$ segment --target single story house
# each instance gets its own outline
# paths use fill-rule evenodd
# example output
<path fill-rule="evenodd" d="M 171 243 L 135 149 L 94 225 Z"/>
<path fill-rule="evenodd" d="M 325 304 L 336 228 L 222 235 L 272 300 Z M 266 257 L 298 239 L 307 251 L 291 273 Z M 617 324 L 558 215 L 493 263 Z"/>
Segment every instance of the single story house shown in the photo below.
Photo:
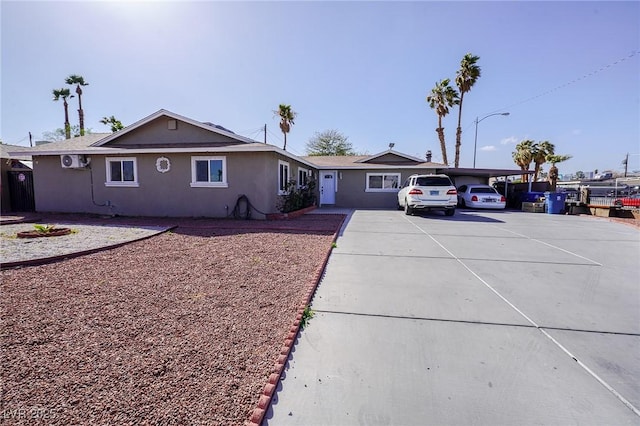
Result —
<path fill-rule="evenodd" d="M 159 111 L 115 133 L 93 134 L 37 146 L 27 151 L 32 155 L 36 211 L 112 214 L 131 216 L 206 217 L 229 217 L 240 200 L 251 206 L 252 218 L 263 218 L 270 213 L 276 213 L 288 182 L 292 180 L 303 186 L 311 179 L 316 179 L 316 197 L 320 205 L 369 208 L 395 208 L 396 194 L 403 181 L 413 174 L 438 173 L 448 170 L 447 166 L 413 157 L 390 149 L 374 155 L 364 156 L 329 157 L 319 156 L 299 157 L 275 146 L 244 137 L 213 123 L 197 121 L 166 110 Z"/>

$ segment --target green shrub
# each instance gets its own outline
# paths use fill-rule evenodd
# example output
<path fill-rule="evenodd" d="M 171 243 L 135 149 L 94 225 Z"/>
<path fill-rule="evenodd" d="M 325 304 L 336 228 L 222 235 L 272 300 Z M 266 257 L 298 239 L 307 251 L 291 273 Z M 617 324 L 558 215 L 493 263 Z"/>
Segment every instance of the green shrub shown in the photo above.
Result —
<path fill-rule="evenodd" d="M 278 203 L 278 208 L 280 212 L 285 213 L 291 212 L 315 205 L 316 201 L 315 190 L 316 184 L 314 179 L 310 179 L 306 185 L 298 188 L 296 180 L 290 180 L 285 187 L 285 194 L 280 196 Z"/>

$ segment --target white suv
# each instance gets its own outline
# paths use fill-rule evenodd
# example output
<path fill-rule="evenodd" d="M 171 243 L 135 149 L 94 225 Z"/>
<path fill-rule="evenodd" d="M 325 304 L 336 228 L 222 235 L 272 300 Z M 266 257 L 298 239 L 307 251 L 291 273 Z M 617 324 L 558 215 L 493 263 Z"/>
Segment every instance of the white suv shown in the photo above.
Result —
<path fill-rule="evenodd" d="M 443 210 L 447 216 L 453 216 L 455 212 L 455 208 L 457 204 L 457 192 L 449 177 L 443 174 L 431 174 L 429 175 L 412 175 L 406 180 L 398 193 L 398 202 L 399 208 L 404 208 L 405 214 L 409 215 L 413 213 L 414 209 L 434 209 Z"/>

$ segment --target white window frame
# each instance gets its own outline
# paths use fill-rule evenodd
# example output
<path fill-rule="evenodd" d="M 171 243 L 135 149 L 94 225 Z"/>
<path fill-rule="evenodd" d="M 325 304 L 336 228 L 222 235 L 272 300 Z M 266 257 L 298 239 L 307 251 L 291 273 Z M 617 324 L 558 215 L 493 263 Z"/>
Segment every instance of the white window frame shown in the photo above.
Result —
<path fill-rule="evenodd" d="M 191 156 L 191 180 L 190 187 L 197 188 L 228 188 L 227 175 L 227 169 L 226 156 Z M 222 161 L 222 173 L 221 182 L 208 182 L 197 181 L 197 176 L 196 161 Z"/>
<path fill-rule="evenodd" d="M 366 187 L 365 192 L 398 192 L 400 188 L 401 182 L 401 173 L 366 173 L 366 181 L 365 183 Z M 384 188 L 384 182 L 386 176 L 397 176 L 398 188 Z M 378 176 L 382 177 L 383 188 L 369 188 L 370 176 Z"/>
<path fill-rule="evenodd" d="M 291 179 L 291 177 L 290 170 L 291 170 L 289 162 L 281 161 L 283 160 L 278 160 L 278 194 L 281 195 L 285 195 L 288 193 L 282 188 L 286 188 L 286 186 Z M 285 182 L 282 182 L 281 178 L 282 176 L 280 172 L 282 166 L 286 167 L 286 177 Z"/>
<path fill-rule="evenodd" d="M 105 186 L 110 187 L 139 187 L 137 165 L 137 157 L 106 157 L 105 160 L 106 173 L 106 177 Z M 111 162 L 119 162 L 121 163 L 125 161 L 132 161 L 133 165 L 134 181 L 113 181 L 111 175 Z"/>
<path fill-rule="evenodd" d="M 298 167 L 298 177 L 297 182 L 298 188 L 301 188 L 307 185 L 309 181 L 309 170 L 301 167 Z M 301 182 L 301 177 L 304 176 L 304 183 Z"/>

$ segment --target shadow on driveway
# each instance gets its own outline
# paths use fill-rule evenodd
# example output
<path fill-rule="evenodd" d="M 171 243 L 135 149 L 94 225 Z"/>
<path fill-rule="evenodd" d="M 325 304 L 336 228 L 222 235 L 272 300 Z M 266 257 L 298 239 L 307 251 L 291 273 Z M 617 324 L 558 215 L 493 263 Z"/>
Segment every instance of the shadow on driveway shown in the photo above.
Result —
<path fill-rule="evenodd" d="M 419 217 L 430 220 L 441 220 L 451 222 L 470 222 L 493 223 L 504 223 L 504 221 L 480 215 L 483 212 L 477 211 L 462 211 L 456 210 L 455 216 L 445 216 L 444 212 L 436 211 L 415 211 L 413 217 Z"/>

